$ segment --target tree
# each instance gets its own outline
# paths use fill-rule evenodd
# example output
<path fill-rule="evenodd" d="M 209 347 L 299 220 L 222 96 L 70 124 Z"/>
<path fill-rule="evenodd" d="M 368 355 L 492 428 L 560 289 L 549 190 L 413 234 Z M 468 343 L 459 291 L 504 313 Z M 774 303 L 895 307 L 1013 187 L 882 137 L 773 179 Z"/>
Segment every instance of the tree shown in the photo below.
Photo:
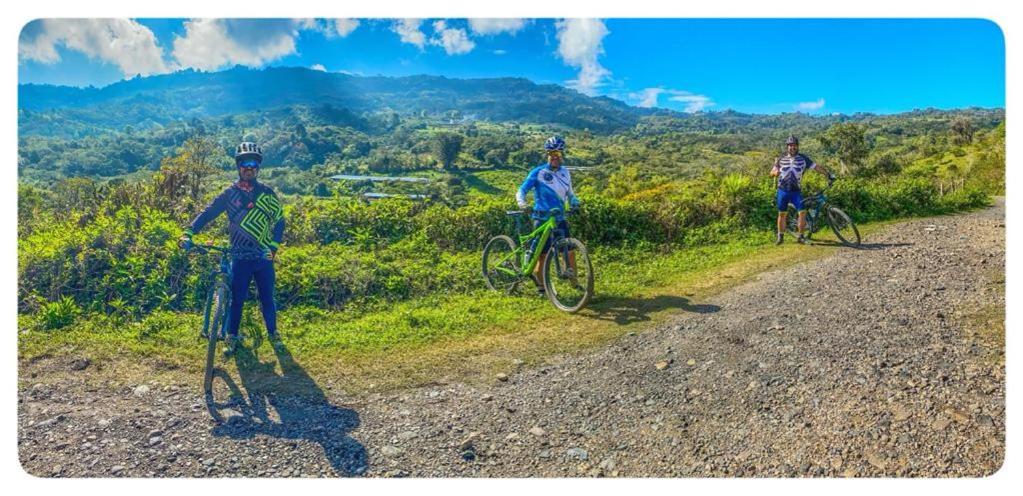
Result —
<path fill-rule="evenodd" d="M 175 208 L 188 209 L 202 200 L 202 188 L 205 178 L 219 172 L 222 166 L 231 160 L 212 137 L 204 136 L 195 136 L 185 141 L 178 154 L 172 157 L 165 157 L 161 162 L 156 188 L 157 194 Z M 187 198 L 190 202 L 180 201 Z"/>
<path fill-rule="evenodd" d="M 964 145 L 969 144 L 972 142 L 975 130 L 971 121 L 964 117 L 961 116 L 954 119 L 951 126 L 951 129 L 953 133 L 953 141 L 958 145 Z"/>
<path fill-rule="evenodd" d="M 454 161 L 461 150 L 463 139 L 463 135 L 452 133 L 437 133 L 432 144 L 433 151 L 435 156 L 445 169 L 449 168 L 453 165 Z"/>
<path fill-rule="evenodd" d="M 864 125 L 853 123 L 839 123 L 830 127 L 819 139 L 824 149 L 827 153 L 836 157 L 840 164 L 840 170 L 845 174 L 851 169 L 860 167 L 869 154 L 869 148 L 866 141 L 865 134 L 866 129 Z"/>

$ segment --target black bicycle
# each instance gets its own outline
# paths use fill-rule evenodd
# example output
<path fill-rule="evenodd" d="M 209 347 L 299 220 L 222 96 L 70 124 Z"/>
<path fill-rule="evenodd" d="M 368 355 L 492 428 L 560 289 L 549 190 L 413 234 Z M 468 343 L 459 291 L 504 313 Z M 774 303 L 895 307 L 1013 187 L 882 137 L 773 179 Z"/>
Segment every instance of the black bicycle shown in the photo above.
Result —
<path fill-rule="evenodd" d="M 206 341 L 207 349 L 203 383 L 206 400 L 208 405 L 216 405 L 218 397 L 231 395 L 229 390 L 219 391 L 214 388 L 214 379 L 216 372 L 215 360 L 217 353 L 218 343 L 225 340 L 229 324 L 227 312 L 232 296 L 230 283 L 231 279 L 231 259 L 229 247 L 209 245 L 204 246 L 188 243 L 184 248 L 188 251 L 194 251 L 201 254 L 219 253 L 219 263 L 210 273 L 210 285 L 205 300 L 202 326 L 200 332 L 200 339 Z"/>
<path fill-rule="evenodd" d="M 828 186 L 814 195 L 810 195 L 804 198 L 804 208 L 807 210 L 805 236 L 809 240 L 813 234 L 822 228 L 825 221 L 842 244 L 855 248 L 861 244 L 861 237 L 857 227 L 849 216 L 839 208 L 829 204 L 826 191 L 830 189 L 834 182 L 829 180 Z M 798 213 L 793 206 L 788 205 L 787 230 L 794 235 L 798 235 Z"/>

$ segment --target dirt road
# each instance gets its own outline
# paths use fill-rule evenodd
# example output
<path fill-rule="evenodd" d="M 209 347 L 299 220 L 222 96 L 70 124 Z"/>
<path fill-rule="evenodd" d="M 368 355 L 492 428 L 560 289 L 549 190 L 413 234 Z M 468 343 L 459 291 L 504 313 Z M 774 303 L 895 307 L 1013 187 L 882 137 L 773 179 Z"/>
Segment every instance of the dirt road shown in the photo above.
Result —
<path fill-rule="evenodd" d="M 90 385 L 80 377 L 90 369 L 67 360 L 67 382 L 35 384 L 24 376 L 43 364 L 20 364 L 18 451 L 26 471 L 39 476 L 739 476 L 982 476 L 998 469 L 1004 454 L 1004 337 L 992 326 L 1004 308 L 1005 211 L 1001 205 L 979 212 L 895 224 L 867 238 L 864 250 L 840 250 L 836 255 L 765 274 L 754 281 L 693 306 L 665 325 L 619 339 L 612 345 L 538 369 L 523 368 L 484 387 L 449 384 L 384 395 L 350 398 L 339 385 L 317 383 L 282 346 L 274 357 L 241 356 L 243 373 L 234 379 L 244 400 L 221 411 L 226 421 L 214 424 L 193 384 L 139 384 L 115 389 Z M 282 394 L 284 384 L 305 394 Z"/>

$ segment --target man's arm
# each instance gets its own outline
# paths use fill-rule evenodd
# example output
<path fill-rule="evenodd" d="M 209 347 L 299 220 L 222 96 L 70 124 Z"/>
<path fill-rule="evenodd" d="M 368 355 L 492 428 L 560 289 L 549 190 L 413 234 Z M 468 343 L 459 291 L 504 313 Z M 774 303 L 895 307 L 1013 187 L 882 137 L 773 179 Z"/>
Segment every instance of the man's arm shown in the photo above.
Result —
<path fill-rule="evenodd" d="M 210 222 L 226 210 L 230 188 L 227 188 L 219 195 L 193 220 L 188 229 L 186 229 L 185 234 L 190 236 L 199 232 Z"/>
<path fill-rule="evenodd" d="M 571 178 L 570 172 L 566 167 L 565 172 L 568 183 L 568 195 L 569 203 L 570 207 L 574 208 L 579 206 L 580 202 L 578 198 L 574 192 L 574 187 L 572 183 Z"/>
<path fill-rule="evenodd" d="M 526 199 L 526 196 L 530 190 L 534 188 L 536 179 L 539 169 L 540 168 L 534 168 L 527 176 L 526 178 L 520 186 L 516 194 L 516 201 L 520 209 L 524 209 L 528 207 L 528 203 Z"/>
<path fill-rule="evenodd" d="M 824 166 L 815 162 L 807 156 L 806 158 L 808 162 L 810 162 L 809 168 L 819 173 L 828 179 L 833 181 L 834 177 Z"/>
<path fill-rule="evenodd" d="M 776 160 L 770 172 L 770 176 L 772 177 L 776 177 L 779 175 L 780 171 L 780 159 L 776 159 Z"/>

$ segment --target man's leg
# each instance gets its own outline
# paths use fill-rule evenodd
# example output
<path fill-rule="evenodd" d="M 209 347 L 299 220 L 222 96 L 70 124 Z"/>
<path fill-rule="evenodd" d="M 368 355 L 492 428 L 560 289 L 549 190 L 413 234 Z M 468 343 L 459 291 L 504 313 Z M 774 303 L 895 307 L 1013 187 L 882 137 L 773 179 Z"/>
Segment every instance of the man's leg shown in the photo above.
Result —
<path fill-rule="evenodd" d="M 806 224 L 806 212 L 804 208 L 801 192 L 796 191 L 791 194 L 790 200 L 798 212 L 797 226 L 798 232 L 798 237 L 797 242 L 802 243 L 806 243 L 806 239 L 804 235 Z"/>
<path fill-rule="evenodd" d="M 775 243 L 780 245 L 783 241 L 783 238 L 787 222 L 787 218 L 788 198 L 784 191 L 778 190 L 776 193 L 776 206 L 778 213 L 776 224 L 776 239 Z"/>
<path fill-rule="evenodd" d="M 246 260 L 235 260 L 232 264 L 232 277 L 231 286 L 232 292 L 230 310 L 228 316 L 228 352 L 233 351 L 234 342 L 237 340 L 243 305 L 248 292 L 248 288 L 252 277 L 253 265 L 252 261 Z"/>
<path fill-rule="evenodd" d="M 277 338 L 277 333 L 276 310 L 274 298 L 275 278 L 275 272 L 273 262 L 269 260 L 261 260 L 254 274 L 262 313 L 269 337 L 273 338 Z"/>

